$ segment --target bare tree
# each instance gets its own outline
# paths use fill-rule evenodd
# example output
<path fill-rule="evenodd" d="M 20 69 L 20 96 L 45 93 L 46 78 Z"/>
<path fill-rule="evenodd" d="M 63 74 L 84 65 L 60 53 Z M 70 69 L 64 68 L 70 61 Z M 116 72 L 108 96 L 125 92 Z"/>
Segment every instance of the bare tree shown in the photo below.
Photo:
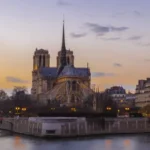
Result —
<path fill-rule="evenodd" d="M 28 95 L 27 90 L 28 89 L 24 86 L 19 87 L 18 85 L 18 87 L 14 87 L 12 94 L 12 100 L 14 101 L 14 105 L 16 106 L 25 107 L 29 106 L 31 102 L 30 95 Z"/>
<path fill-rule="evenodd" d="M 23 93 L 27 94 L 28 92 L 27 93 L 27 88 L 24 86 L 15 86 L 12 93 L 12 96 L 15 96 L 16 94 Z"/>
<path fill-rule="evenodd" d="M 105 112 L 107 107 L 111 107 L 111 110 L 114 112 L 118 111 L 117 110 L 117 104 L 115 103 L 110 95 L 104 92 L 102 93 L 96 93 L 97 106 L 97 110 L 100 112 Z"/>
<path fill-rule="evenodd" d="M 148 105 L 144 106 L 144 107 L 140 109 L 140 112 L 148 114 L 150 114 L 150 105 Z"/>
<path fill-rule="evenodd" d="M 7 94 L 4 90 L 0 90 L 0 101 L 3 101 L 8 99 L 8 95 Z"/>

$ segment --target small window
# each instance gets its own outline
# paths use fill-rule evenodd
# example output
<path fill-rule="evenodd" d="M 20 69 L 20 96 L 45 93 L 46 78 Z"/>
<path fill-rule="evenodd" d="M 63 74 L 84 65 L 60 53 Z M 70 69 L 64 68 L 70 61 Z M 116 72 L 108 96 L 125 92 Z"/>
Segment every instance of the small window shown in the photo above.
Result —
<path fill-rule="evenodd" d="M 44 55 L 43 58 L 43 67 L 45 67 L 45 60 L 46 60 Z"/>
<path fill-rule="evenodd" d="M 56 130 L 46 130 L 46 133 L 49 134 L 55 134 Z"/>
<path fill-rule="evenodd" d="M 42 61 L 42 56 L 40 54 L 39 59 L 39 67 L 41 67 Z"/>
<path fill-rule="evenodd" d="M 72 84 L 72 91 L 76 91 L 76 81 L 73 81 Z"/>
<path fill-rule="evenodd" d="M 71 102 L 74 103 L 75 101 L 75 96 L 73 94 L 71 97 Z"/>
<path fill-rule="evenodd" d="M 67 64 L 69 65 L 70 64 L 70 60 L 68 56 L 67 58 Z"/>

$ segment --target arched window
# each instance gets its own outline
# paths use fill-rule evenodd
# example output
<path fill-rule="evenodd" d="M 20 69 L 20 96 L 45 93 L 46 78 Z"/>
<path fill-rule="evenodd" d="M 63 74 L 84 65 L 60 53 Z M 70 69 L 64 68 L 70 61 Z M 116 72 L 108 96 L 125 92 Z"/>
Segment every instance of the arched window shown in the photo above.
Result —
<path fill-rule="evenodd" d="M 70 89 L 70 81 L 67 81 L 67 89 L 68 91 L 66 92 L 70 91 L 71 87 Z"/>
<path fill-rule="evenodd" d="M 71 98 L 71 102 L 74 103 L 75 101 L 75 97 L 72 93 Z"/>
<path fill-rule="evenodd" d="M 78 97 L 76 97 L 76 102 L 79 103 L 80 101 Z"/>
<path fill-rule="evenodd" d="M 55 85 L 55 83 L 51 84 L 54 85 L 52 87 L 56 86 Z"/>
<path fill-rule="evenodd" d="M 79 91 L 80 90 L 80 86 L 78 82 L 76 84 L 76 90 Z"/>
<path fill-rule="evenodd" d="M 43 57 L 43 67 L 45 67 L 45 54 Z"/>
<path fill-rule="evenodd" d="M 76 85 L 76 81 L 73 81 L 72 84 L 72 91 L 76 91 L 77 89 Z"/>
<path fill-rule="evenodd" d="M 39 59 L 39 67 L 41 67 L 42 56 L 40 54 Z"/>
<path fill-rule="evenodd" d="M 67 57 L 67 62 L 68 66 L 70 63 L 70 59 L 71 58 Z"/>

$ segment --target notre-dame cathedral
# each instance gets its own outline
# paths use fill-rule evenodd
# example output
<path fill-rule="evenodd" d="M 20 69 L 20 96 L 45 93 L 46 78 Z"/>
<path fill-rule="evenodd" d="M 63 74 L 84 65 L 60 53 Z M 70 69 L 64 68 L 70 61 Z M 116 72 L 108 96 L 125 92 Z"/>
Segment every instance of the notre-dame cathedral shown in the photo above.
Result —
<path fill-rule="evenodd" d="M 50 64 L 50 55 L 48 50 L 40 49 L 36 49 L 34 53 L 33 60 L 32 82 L 32 87 L 31 92 L 33 97 L 43 102 L 43 103 L 47 103 L 50 101 L 55 100 L 60 102 L 60 104 L 65 105 L 82 105 L 84 100 L 91 94 L 94 92 L 90 89 L 91 81 L 91 75 L 90 70 L 88 66 L 88 64 L 86 68 L 84 67 L 78 68 L 74 66 L 74 58 L 73 51 L 69 50 L 66 49 L 65 40 L 65 34 L 64 23 L 63 23 L 62 44 L 61 49 L 58 53 L 57 60 L 56 58 L 57 63 L 57 67 L 51 67 Z"/>

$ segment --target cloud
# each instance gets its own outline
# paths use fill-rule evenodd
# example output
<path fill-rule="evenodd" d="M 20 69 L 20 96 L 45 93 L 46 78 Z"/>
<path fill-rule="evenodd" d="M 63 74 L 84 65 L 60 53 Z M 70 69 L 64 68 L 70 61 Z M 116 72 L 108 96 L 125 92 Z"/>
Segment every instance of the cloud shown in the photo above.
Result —
<path fill-rule="evenodd" d="M 133 37 L 129 37 L 128 40 L 139 40 L 143 37 L 141 36 L 131 36 Z"/>
<path fill-rule="evenodd" d="M 122 39 L 119 37 L 115 37 L 113 38 L 102 38 L 102 40 L 109 41 L 114 41 Z"/>
<path fill-rule="evenodd" d="M 122 64 L 118 63 L 117 63 L 112 64 L 116 67 L 122 67 Z"/>
<path fill-rule="evenodd" d="M 138 11 L 134 10 L 133 12 L 135 16 L 139 16 L 137 17 L 141 16 L 141 13 Z"/>
<path fill-rule="evenodd" d="M 116 75 L 114 73 L 110 73 L 100 72 L 93 72 L 91 73 L 92 77 L 111 77 Z"/>
<path fill-rule="evenodd" d="M 102 26 L 98 24 L 93 23 L 89 23 L 89 22 L 85 24 L 92 32 L 96 33 L 97 36 L 102 36 L 110 32 L 120 32 L 128 30 L 130 28 L 126 27 L 122 26 L 122 27 L 106 26 Z"/>
<path fill-rule="evenodd" d="M 144 59 L 145 62 L 150 62 L 150 59 Z"/>
<path fill-rule="evenodd" d="M 146 43 L 141 45 L 144 46 L 149 47 L 150 45 L 150 43 Z"/>
<path fill-rule="evenodd" d="M 132 17 L 141 17 L 142 16 L 141 12 L 140 12 L 136 10 L 130 10 L 132 11 L 122 12 L 117 12 L 111 15 L 111 17 L 116 18 L 117 17 L 121 18 L 122 17 L 129 17 L 127 18 Z"/>
<path fill-rule="evenodd" d="M 16 77 L 15 77 L 10 76 L 6 77 L 6 79 L 7 82 L 18 83 L 28 83 L 28 81 L 24 80 L 21 79 Z"/>
<path fill-rule="evenodd" d="M 128 12 L 118 12 L 113 14 L 112 17 L 130 17 L 128 16 L 140 17 L 141 15 L 141 13 L 139 11 L 135 10 Z"/>
<path fill-rule="evenodd" d="M 71 33 L 71 35 L 70 33 L 71 37 L 75 38 L 79 38 L 84 37 L 88 34 L 84 33 L 78 34 L 76 33 Z"/>
<path fill-rule="evenodd" d="M 110 29 L 111 31 L 115 31 L 119 32 L 124 31 L 130 28 L 126 27 L 115 27 L 111 26 Z"/>
<path fill-rule="evenodd" d="M 62 6 L 68 6 L 72 4 L 64 0 L 58 0 L 57 5 Z"/>
<path fill-rule="evenodd" d="M 118 12 L 111 15 L 111 17 L 114 17 L 112 18 L 117 17 L 118 17 L 126 15 L 126 12 Z"/>
<path fill-rule="evenodd" d="M 138 45 L 145 47 L 149 47 L 150 45 L 150 43 L 138 43 Z"/>

